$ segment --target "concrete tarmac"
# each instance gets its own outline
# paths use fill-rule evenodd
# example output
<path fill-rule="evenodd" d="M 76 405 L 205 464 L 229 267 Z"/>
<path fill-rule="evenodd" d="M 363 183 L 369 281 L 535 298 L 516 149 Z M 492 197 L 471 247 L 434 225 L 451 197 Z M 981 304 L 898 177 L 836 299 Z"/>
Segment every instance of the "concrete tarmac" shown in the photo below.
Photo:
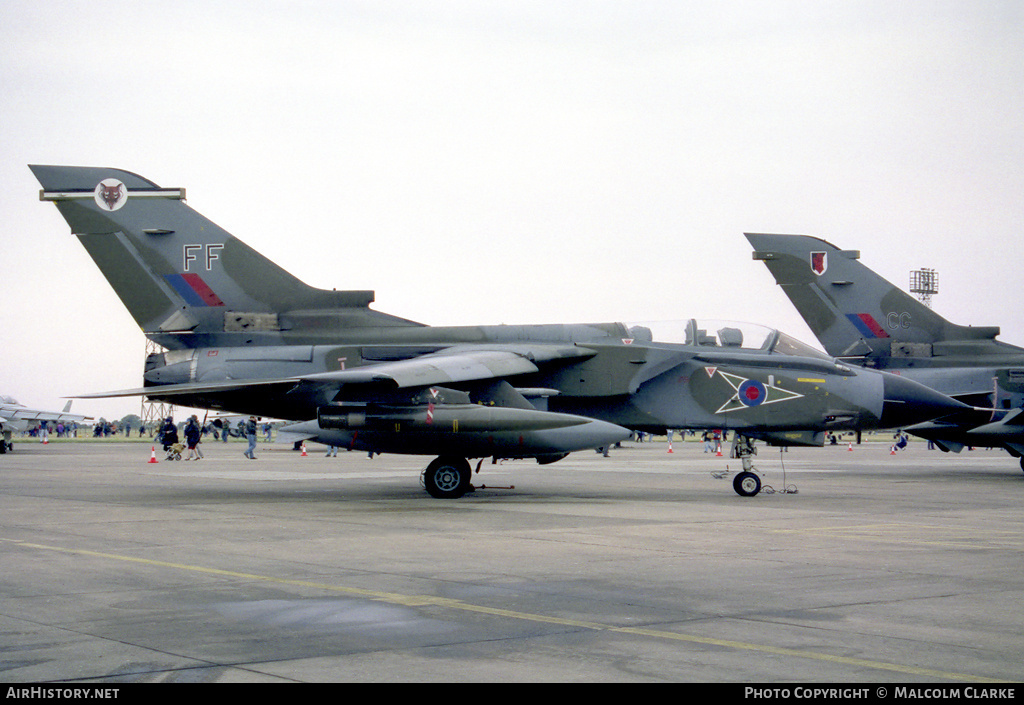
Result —
<path fill-rule="evenodd" d="M 665 442 L 626 444 L 606 457 L 587 451 L 545 467 L 528 460 L 483 466 L 475 484 L 487 486 L 459 500 L 432 500 L 419 485 L 419 473 L 430 458 L 341 453 L 330 459 L 315 445 L 306 457 L 283 446 L 260 444 L 257 461 L 246 460 L 241 443 L 204 442 L 205 460 L 149 463 L 150 444 L 105 442 L 21 443 L 0 459 L 0 680 L 7 683 L 76 682 L 596 682 L 913 683 L 1020 682 L 1024 673 L 1024 476 L 1017 461 L 997 450 L 942 454 L 917 441 L 895 456 L 884 443 L 807 449 L 760 449 L 757 463 L 773 492 L 741 499 L 721 473 L 738 469 L 738 461 L 703 453 L 701 444 L 676 439 L 671 454 Z"/>

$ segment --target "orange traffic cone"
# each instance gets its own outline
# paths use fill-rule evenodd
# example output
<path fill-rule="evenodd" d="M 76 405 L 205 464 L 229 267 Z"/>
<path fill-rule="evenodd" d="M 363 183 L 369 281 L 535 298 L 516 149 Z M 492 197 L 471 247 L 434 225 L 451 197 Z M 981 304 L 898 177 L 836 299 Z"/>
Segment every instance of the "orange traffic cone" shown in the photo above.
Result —
<path fill-rule="evenodd" d="M 721 449 L 721 446 L 719 445 L 716 453 L 716 457 L 723 457 Z"/>
<path fill-rule="evenodd" d="M 848 451 L 853 451 L 852 442 L 849 443 Z"/>
<path fill-rule="evenodd" d="M 668 447 L 668 453 L 673 453 L 672 442 L 671 438 L 670 440 L 669 438 Z"/>
<path fill-rule="evenodd" d="M 303 441 L 301 456 L 304 457 L 308 455 L 307 452 L 305 443 Z"/>
<path fill-rule="evenodd" d="M 150 464 L 154 464 L 158 463 L 158 462 L 155 455 L 155 446 L 151 446 L 151 457 L 148 462 Z"/>

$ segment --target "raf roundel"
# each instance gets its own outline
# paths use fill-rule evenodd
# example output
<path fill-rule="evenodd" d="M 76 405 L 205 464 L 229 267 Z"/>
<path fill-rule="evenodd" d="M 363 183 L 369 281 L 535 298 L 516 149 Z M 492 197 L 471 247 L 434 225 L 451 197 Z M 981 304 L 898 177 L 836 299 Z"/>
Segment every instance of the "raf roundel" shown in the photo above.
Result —
<path fill-rule="evenodd" d="M 101 180 L 94 190 L 94 197 L 97 204 L 102 210 L 109 211 L 115 211 L 124 206 L 127 201 L 128 194 L 124 184 L 120 180 L 112 178 Z"/>
<path fill-rule="evenodd" d="M 741 383 L 737 391 L 740 402 L 744 405 L 750 407 L 759 405 L 766 399 L 766 389 L 763 383 L 756 380 L 748 379 Z"/>

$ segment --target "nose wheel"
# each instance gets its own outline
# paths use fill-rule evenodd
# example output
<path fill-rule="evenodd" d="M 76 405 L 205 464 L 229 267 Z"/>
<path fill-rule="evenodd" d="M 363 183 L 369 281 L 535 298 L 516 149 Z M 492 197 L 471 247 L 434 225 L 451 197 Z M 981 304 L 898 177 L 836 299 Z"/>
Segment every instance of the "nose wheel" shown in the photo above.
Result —
<path fill-rule="evenodd" d="M 744 436 L 737 435 L 734 440 L 732 455 L 741 460 L 743 470 L 734 478 L 733 485 L 735 492 L 743 497 L 751 497 L 757 495 L 761 490 L 761 480 L 753 471 L 753 463 L 752 458 L 756 453 L 756 449 L 753 444 L 753 440 Z"/>
<path fill-rule="evenodd" d="M 749 497 L 757 495 L 761 489 L 761 482 L 759 477 L 752 472 L 745 471 L 738 474 L 734 479 L 733 483 L 734 489 L 740 496 Z"/>

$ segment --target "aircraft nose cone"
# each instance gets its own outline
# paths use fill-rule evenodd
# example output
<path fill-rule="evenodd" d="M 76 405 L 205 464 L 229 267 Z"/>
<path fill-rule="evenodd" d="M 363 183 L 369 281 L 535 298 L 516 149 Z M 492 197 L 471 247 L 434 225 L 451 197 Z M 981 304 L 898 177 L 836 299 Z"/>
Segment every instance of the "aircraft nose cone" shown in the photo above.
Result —
<path fill-rule="evenodd" d="M 886 374 L 884 380 L 884 400 L 880 427 L 885 428 L 898 428 L 926 421 L 958 411 L 970 408 L 966 405 L 921 384 L 897 375 Z"/>

